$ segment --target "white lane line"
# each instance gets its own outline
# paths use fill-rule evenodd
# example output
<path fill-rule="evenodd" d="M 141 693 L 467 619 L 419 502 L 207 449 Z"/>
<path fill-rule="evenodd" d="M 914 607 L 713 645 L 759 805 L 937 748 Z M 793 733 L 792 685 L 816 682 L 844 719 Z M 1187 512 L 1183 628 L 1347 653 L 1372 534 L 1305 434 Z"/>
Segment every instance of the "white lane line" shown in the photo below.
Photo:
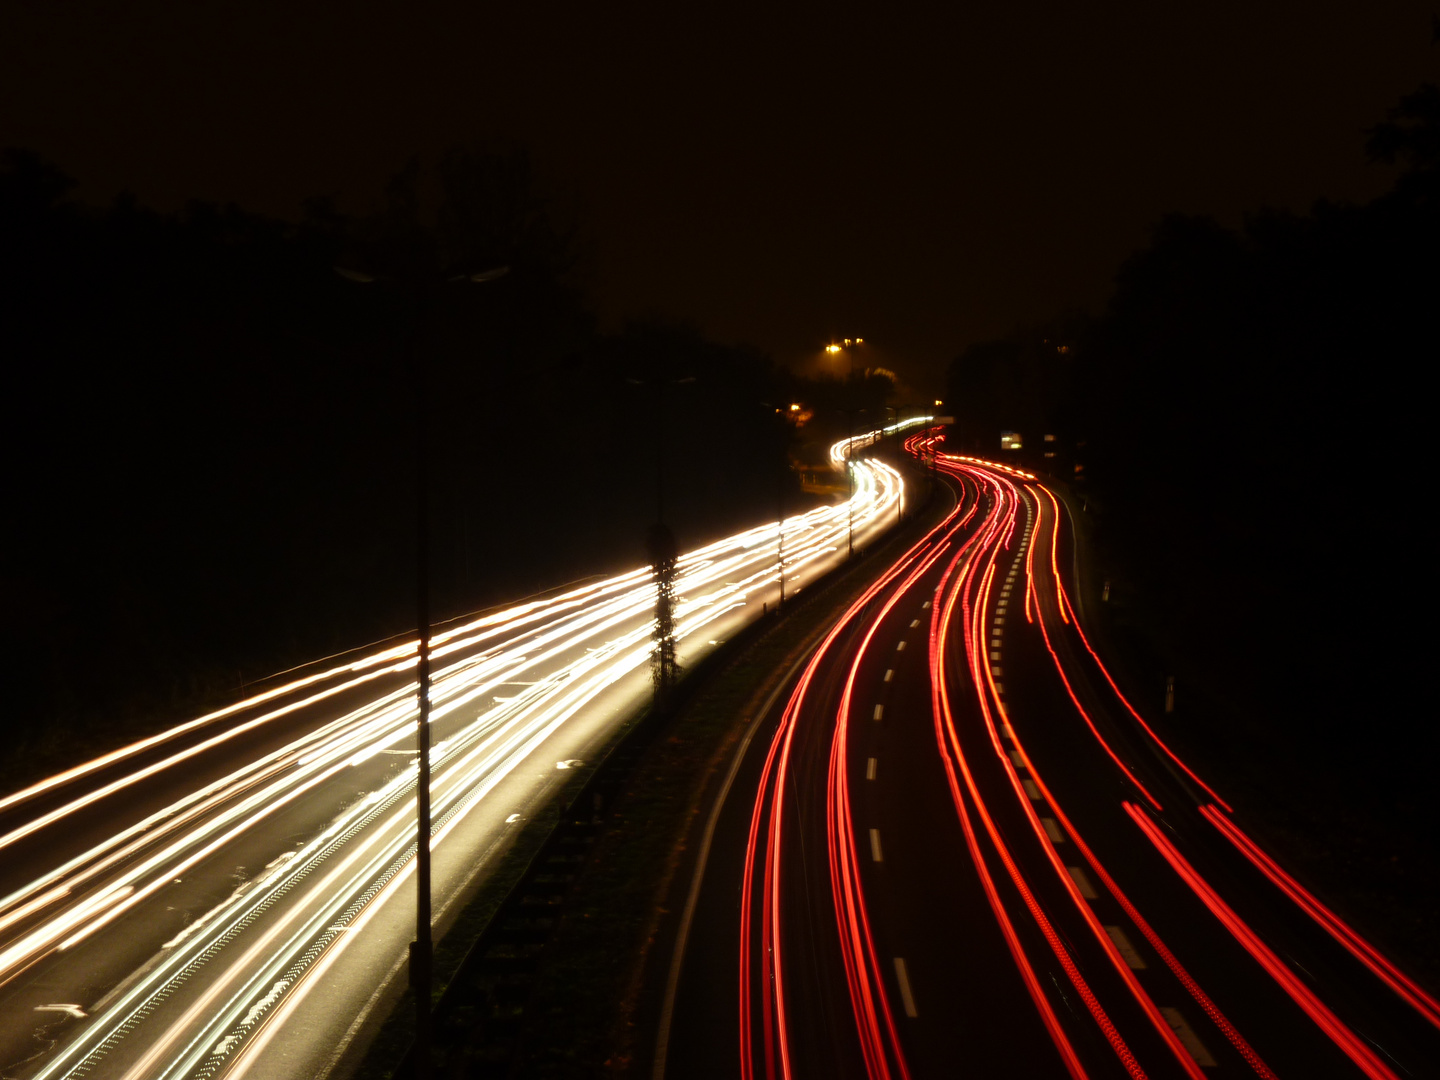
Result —
<path fill-rule="evenodd" d="M 1004 693 L 1004 687 L 1003 682 L 997 680 L 994 683 L 995 692 L 999 693 Z"/>
<path fill-rule="evenodd" d="M 1074 866 L 1067 866 L 1067 871 L 1077 887 L 1082 897 L 1089 899 L 1096 899 L 1099 895 L 1089 880 L 1082 867 Z M 1117 939 L 1117 948 L 1119 943 Z"/>
<path fill-rule="evenodd" d="M 871 781 L 875 780 L 877 767 L 877 759 L 874 757 L 867 758 L 866 779 Z"/>
<path fill-rule="evenodd" d="M 910 985 L 905 960 L 897 955 L 894 959 L 894 965 L 899 986 L 904 1010 L 908 1017 L 915 1019 L 918 1015 Z"/>
<path fill-rule="evenodd" d="M 1000 626 L 1004 624 L 1004 617 L 1005 616 L 1001 615 L 994 618 L 993 623 L 996 626 Z"/>
<path fill-rule="evenodd" d="M 991 671 L 992 675 L 998 678 L 1002 676 L 1003 672 L 1002 668 L 998 666 L 992 666 Z"/>
<path fill-rule="evenodd" d="M 1000 652 L 996 651 L 992 651 L 989 658 L 993 661 L 998 661 L 1002 658 Z M 998 642 L 993 646 L 991 647 L 998 647 Z"/>
<path fill-rule="evenodd" d="M 869 833 L 872 860 L 876 863 L 883 862 L 879 829 L 875 828 L 870 828 Z"/>
<path fill-rule="evenodd" d="M 885 673 L 883 681 L 888 683 L 892 680 L 893 676 L 893 669 L 887 669 Z"/>
<path fill-rule="evenodd" d="M 1022 769 L 1025 767 L 1023 758 L 1019 751 L 1012 750 L 1007 752 L 1013 764 L 1017 769 Z"/>
<path fill-rule="evenodd" d="M 895 651 L 902 651 L 905 649 L 906 643 L 903 639 L 898 644 Z"/>
<path fill-rule="evenodd" d="M 519 819 L 521 815 L 518 813 L 513 813 L 505 819 L 506 824 L 513 823 Z"/>
<path fill-rule="evenodd" d="M 1216 1062 L 1183 1017 L 1179 1010 L 1172 1007 L 1161 1007 L 1161 1013 L 1197 1064 L 1203 1067 L 1216 1067 Z"/>
<path fill-rule="evenodd" d="M 1134 947 L 1121 927 L 1106 925 L 1104 929 L 1124 961 L 1131 969 L 1142 970 L 1147 967 L 1146 962 Z M 1073 872 L 1078 868 L 1069 868 Z"/>
<path fill-rule="evenodd" d="M 922 605 L 922 610 L 928 610 L 931 606 L 931 601 L 927 600 Z"/>
<path fill-rule="evenodd" d="M 913 620 L 910 624 L 910 628 L 914 628 L 919 627 L 920 621 L 918 618 Z"/>
<path fill-rule="evenodd" d="M 1065 837 L 1058 824 L 1053 818 L 1047 817 L 1041 817 L 1041 822 L 1047 835 L 1053 843 L 1065 842 Z"/>
<path fill-rule="evenodd" d="M 874 711 L 872 719 L 879 722 L 883 716 L 883 705 L 878 704 L 874 707 Z"/>
<path fill-rule="evenodd" d="M 1034 781 L 1028 778 L 1025 778 L 1021 781 L 1028 797 L 1033 801 L 1040 801 L 1042 797 L 1040 792 Z"/>

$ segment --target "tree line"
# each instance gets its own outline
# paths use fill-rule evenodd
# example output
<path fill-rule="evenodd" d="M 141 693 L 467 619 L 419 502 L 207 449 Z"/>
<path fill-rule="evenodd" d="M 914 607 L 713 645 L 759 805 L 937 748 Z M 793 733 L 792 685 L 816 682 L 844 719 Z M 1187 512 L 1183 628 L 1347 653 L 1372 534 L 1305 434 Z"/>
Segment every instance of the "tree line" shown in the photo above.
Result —
<path fill-rule="evenodd" d="M 300 221 L 279 221 L 230 206 L 195 203 L 176 215 L 154 212 L 126 195 L 98 209 L 73 200 L 73 180 L 31 153 L 9 150 L 0 161 L 0 352 L 5 357 L 8 522 L 0 568 L 6 615 L 0 653 L 9 690 L 3 731 L 12 762 L 57 754 L 164 723 L 293 664 L 410 630 L 414 615 L 417 386 L 427 399 L 434 611 L 442 619 L 590 575 L 645 563 L 645 530 L 657 513 L 657 458 L 665 456 L 665 518 L 685 548 L 771 516 L 781 495 L 799 496 L 784 465 L 788 434 L 774 408 L 802 391 L 758 349 L 716 343 L 685 322 L 642 321 L 602 334 L 581 290 L 579 237 L 516 147 L 456 148 L 429 172 L 413 163 L 390 181 L 374 213 L 346 217 L 325 199 L 309 200 Z M 662 416 L 652 386 L 684 379 L 664 395 Z"/>
<path fill-rule="evenodd" d="M 1307 213 L 1260 210 L 1232 229 L 1206 217 L 1171 215 L 1158 222 L 1148 243 L 1120 266 L 1108 306 L 1097 316 L 1071 314 L 964 350 L 948 371 L 958 444 L 998 457 L 1000 430 L 1022 431 L 1027 464 L 1068 481 L 1089 509 L 1103 576 L 1114 580 L 1114 598 L 1167 669 L 1184 673 L 1180 685 L 1202 690 L 1249 734 L 1331 768 L 1354 763 L 1389 798 L 1413 778 L 1424 755 L 1395 755 L 1396 742 L 1375 737 L 1380 722 L 1400 739 L 1430 741 L 1422 683 L 1429 634 L 1390 623 L 1386 611 L 1426 612 L 1435 587 L 1428 540 L 1428 425 L 1440 297 L 1440 88 L 1428 84 L 1406 97 L 1366 137 L 1372 160 L 1399 167 L 1391 190 L 1363 206 L 1322 202 Z"/>

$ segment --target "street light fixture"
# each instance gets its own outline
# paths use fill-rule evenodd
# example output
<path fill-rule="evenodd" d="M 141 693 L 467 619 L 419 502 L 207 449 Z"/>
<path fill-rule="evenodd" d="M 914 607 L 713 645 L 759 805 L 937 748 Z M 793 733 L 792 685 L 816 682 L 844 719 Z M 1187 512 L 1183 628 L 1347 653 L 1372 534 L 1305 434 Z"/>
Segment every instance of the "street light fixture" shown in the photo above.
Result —
<path fill-rule="evenodd" d="M 854 477 L 851 455 L 853 451 L 854 427 L 854 408 L 852 399 L 847 415 L 846 465 L 849 493 L 847 531 L 847 559 L 853 556 L 853 521 Z M 844 351 L 848 353 L 850 362 L 849 387 L 850 393 L 854 394 L 855 370 L 855 356 L 854 347 L 864 344 L 864 338 L 843 338 L 843 343 L 832 343 L 826 346 L 826 353 L 834 354 Z"/>

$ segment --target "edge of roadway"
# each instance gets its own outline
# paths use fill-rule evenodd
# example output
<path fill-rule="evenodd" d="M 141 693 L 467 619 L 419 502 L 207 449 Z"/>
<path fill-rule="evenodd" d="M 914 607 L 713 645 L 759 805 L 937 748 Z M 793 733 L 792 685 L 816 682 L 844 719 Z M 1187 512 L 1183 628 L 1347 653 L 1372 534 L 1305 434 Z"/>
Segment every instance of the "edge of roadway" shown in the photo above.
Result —
<path fill-rule="evenodd" d="M 763 616 L 698 663 L 682 679 L 673 708 L 662 714 L 646 708 L 624 725 L 604 757 L 557 796 L 551 811 L 532 821 L 436 941 L 435 1076 L 640 1077 L 650 1074 L 656 1034 L 673 987 L 675 947 L 709 823 L 754 732 L 834 620 L 875 577 L 946 512 L 944 497 L 923 499 L 917 511 L 856 558 L 803 589 L 781 612 Z M 363 1021 L 328 1073 L 328 1080 L 381 1080 L 412 1075 L 413 1001 L 401 965 L 370 1020 Z M 928 483 L 923 470 L 907 459 L 903 466 L 918 490 Z"/>

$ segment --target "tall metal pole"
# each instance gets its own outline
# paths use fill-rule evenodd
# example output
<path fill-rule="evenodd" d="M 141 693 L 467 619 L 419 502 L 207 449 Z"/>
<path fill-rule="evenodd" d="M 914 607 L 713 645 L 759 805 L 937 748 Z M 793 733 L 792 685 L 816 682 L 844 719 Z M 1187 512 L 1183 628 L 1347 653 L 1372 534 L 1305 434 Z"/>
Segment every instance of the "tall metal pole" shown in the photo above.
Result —
<path fill-rule="evenodd" d="M 410 981 L 415 1001 L 415 1075 L 418 1080 L 430 1080 L 432 1032 L 430 1007 L 433 947 L 431 928 L 432 901 L 430 836 L 431 828 L 429 730 L 430 713 L 430 655 L 428 487 L 429 433 L 427 385 L 419 341 L 423 316 L 423 302 L 415 333 L 416 347 L 413 352 L 417 405 L 415 481 L 417 496 L 417 625 L 418 629 L 417 696 L 418 709 L 417 730 L 418 775 L 416 793 L 417 810 L 416 853 L 416 935 L 410 950 Z"/>
<path fill-rule="evenodd" d="M 788 470 L 787 439 L 786 420 L 784 415 L 780 413 L 781 419 L 778 428 L 780 434 L 781 466 L 778 476 L 777 493 L 777 563 L 779 574 L 779 603 L 777 611 L 782 611 L 785 599 L 784 532 L 784 493 Z"/>
<path fill-rule="evenodd" d="M 847 351 L 850 361 L 850 408 L 847 414 L 848 431 L 846 449 L 846 467 L 849 489 L 847 531 L 847 559 L 853 557 L 853 536 L 854 480 L 852 457 L 853 452 L 854 424 L 855 365 L 854 346 L 847 344 Z"/>
<path fill-rule="evenodd" d="M 503 277 L 510 271 L 508 265 L 443 277 L 411 276 L 397 279 L 402 288 L 415 291 L 409 353 L 415 396 L 415 454 L 416 516 L 417 706 L 416 935 L 409 948 L 409 981 L 415 1001 L 414 1075 L 419 1080 L 430 1080 L 432 1073 L 432 1028 L 430 1006 L 433 971 L 431 852 L 430 755 L 429 751 L 431 623 L 429 609 L 429 562 L 428 475 L 429 445 L 428 387 L 422 338 L 430 303 L 438 289 L 449 283 L 483 284 Z M 346 280 L 361 284 L 375 284 L 379 279 L 373 274 L 336 265 L 335 271 Z"/>

